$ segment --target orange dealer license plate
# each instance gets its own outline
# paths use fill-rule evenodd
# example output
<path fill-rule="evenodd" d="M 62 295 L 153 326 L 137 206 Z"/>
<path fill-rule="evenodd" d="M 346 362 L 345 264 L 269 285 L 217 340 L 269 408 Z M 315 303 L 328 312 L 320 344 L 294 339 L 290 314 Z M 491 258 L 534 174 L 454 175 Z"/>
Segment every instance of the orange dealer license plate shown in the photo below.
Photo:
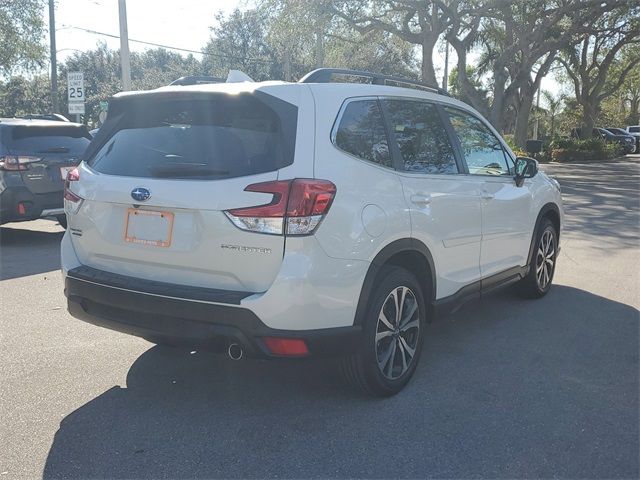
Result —
<path fill-rule="evenodd" d="M 129 208 L 126 215 L 125 230 L 124 238 L 125 242 L 157 247 L 169 247 L 171 244 L 174 218 L 174 214 L 170 212 L 160 211 L 144 210 Z"/>

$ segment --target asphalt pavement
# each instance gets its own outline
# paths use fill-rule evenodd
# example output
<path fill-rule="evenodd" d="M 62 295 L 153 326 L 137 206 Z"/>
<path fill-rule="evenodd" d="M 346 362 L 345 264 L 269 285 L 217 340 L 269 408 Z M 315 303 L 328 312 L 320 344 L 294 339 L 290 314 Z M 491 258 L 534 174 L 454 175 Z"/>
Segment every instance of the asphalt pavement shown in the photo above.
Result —
<path fill-rule="evenodd" d="M 467 306 L 430 326 L 421 362 L 412 383 L 400 394 L 390 399 L 368 399 L 344 387 L 330 362 L 271 362 L 248 360 L 233 362 L 222 356 L 156 347 L 146 341 L 78 322 L 66 312 L 58 261 L 62 229 L 52 220 L 3 225 L 0 237 L 0 478 L 340 478 L 477 478 L 639 478 L 639 375 L 640 155 L 623 160 L 607 163 L 542 166 L 561 181 L 568 215 L 554 288 L 543 300 L 522 300 L 507 289 Z"/>

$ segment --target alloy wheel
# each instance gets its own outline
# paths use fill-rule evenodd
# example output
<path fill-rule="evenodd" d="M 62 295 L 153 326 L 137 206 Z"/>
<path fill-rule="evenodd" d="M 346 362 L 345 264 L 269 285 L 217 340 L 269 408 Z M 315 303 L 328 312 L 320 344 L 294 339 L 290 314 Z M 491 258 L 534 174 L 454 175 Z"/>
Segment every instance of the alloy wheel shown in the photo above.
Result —
<path fill-rule="evenodd" d="M 412 290 L 404 286 L 399 286 L 389 293 L 382 306 L 379 313 L 376 330 L 375 345 L 378 366 L 381 372 L 386 378 L 394 380 L 400 377 L 409 369 L 415 356 L 419 338 L 420 322 L 418 302 Z"/>
<path fill-rule="evenodd" d="M 545 290 L 551 281 L 554 269 L 555 255 L 555 241 L 553 232 L 547 228 L 544 232 L 540 240 L 536 258 L 536 278 L 538 285 L 541 290 Z"/>

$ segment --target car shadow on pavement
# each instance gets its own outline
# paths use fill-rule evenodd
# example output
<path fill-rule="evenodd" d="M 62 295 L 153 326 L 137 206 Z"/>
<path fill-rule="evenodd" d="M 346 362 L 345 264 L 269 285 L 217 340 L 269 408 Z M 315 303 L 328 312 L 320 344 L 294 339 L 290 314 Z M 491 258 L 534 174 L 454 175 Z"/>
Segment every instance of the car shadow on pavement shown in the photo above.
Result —
<path fill-rule="evenodd" d="M 7 227 L 3 226 L 0 230 L 0 280 L 10 279 L 42 273 L 60 269 L 60 243 L 65 231 L 53 231 L 33 230 Z"/>
<path fill-rule="evenodd" d="M 371 399 L 355 393 L 337 381 L 334 365 L 326 362 L 270 362 L 251 360 L 234 362 L 212 354 L 155 347 L 142 354 L 129 369 L 126 388 L 115 386 L 63 418 L 53 441 L 43 474 L 45 478 L 283 478 L 338 477 L 396 478 L 419 477 L 572 477 L 591 478 L 638 477 L 638 309 L 578 289 L 558 285 L 541 301 L 522 301 L 507 290 L 470 305 L 429 327 L 420 367 L 410 385 L 398 395 L 387 399 Z"/>

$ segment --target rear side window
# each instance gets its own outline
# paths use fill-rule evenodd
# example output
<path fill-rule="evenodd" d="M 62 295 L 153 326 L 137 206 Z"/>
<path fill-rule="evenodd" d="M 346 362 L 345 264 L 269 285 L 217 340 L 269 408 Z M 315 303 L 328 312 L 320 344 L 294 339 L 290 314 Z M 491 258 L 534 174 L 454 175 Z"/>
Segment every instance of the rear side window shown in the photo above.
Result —
<path fill-rule="evenodd" d="M 449 115 L 450 121 L 460 141 L 465 161 L 471 175 L 508 175 L 510 171 L 504 150 L 499 140 L 483 122 L 474 116 L 455 108 L 445 107 Z"/>
<path fill-rule="evenodd" d="M 335 145 L 342 150 L 350 154 L 367 161 L 388 167 L 392 166 L 383 118 L 377 100 L 358 100 L 349 102 L 343 112 L 335 134 Z"/>
<path fill-rule="evenodd" d="M 388 99 L 383 102 L 389 114 L 391 127 L 402 156 L 404 170 L 412 173 L 435 174 L 454 174 L 458 172 L 454 151 L 449 140 L 447 133 L 440 119 L 436 106 L 427 102 L 407 100 Z"/>
<path fill-rule="evenodd" d="M 632 127 L 629 127 L 629 132 L 632 133 L 640 133 L 640 126 L 636 126 Z"/>
<path fill-rule="evenodd" d="M 213 94 L 206 98 L 173 100 L 143 99 L 125 106 L 114 131 L 88 162 L 97 172 L 122 176 L 206 180 L 238 177 L 273 171 L 292 163 L 295 145 L 295 122 L 288 126 L 294 130 L 284 137 L 282 125 L 283 119 L 275 110 L 254 95 L 233 95 Z M 283 120 L 291 124 L 292 119 L 297 119 L 297 107 L 287 103 L 294 117 Z"/>
<path fill-rule="evenodd" d="M 90 135 L 84 126 L 64 125 L 60 126 L 54 125 L 52 126 L 14 126 L 7 136 L 7 146 L 8 150 L 14 153 L 31 153 L 35 154 L 42 153 L 63 153 L 78 156 L 82 155 L 90 142 Z"/>

